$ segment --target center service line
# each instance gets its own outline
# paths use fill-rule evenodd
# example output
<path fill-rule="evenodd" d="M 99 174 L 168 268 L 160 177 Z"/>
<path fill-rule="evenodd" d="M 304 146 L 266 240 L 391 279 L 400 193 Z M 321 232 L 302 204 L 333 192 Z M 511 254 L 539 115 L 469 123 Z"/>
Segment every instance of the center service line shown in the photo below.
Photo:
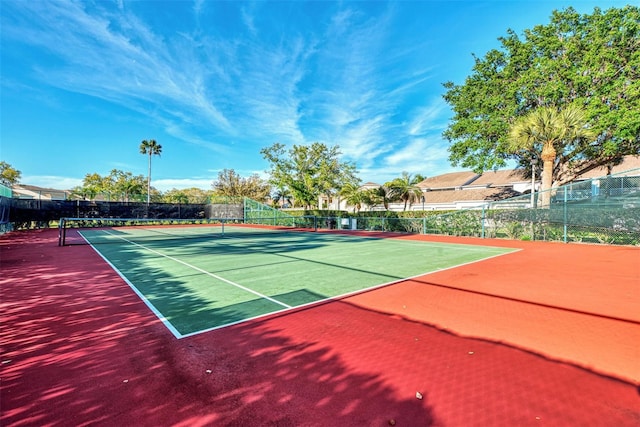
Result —
<path fill-rule="evenodd" d="M 213 273 L 207 271 L 176 258 L 162 253 L 135 242 L 133 242 L 123 237 L 114 234 L 106 230 L 102 230 L 106 233 L 123 240 L 131 244 L 142 248 L 156 254 L 176 262 L 184 265 L 197 271 L 219 280 L 231 285 L 277 304 L 286 308 L 291 308 L 293 307 L 275 299 L 248 288 L 224 278 Z"/>

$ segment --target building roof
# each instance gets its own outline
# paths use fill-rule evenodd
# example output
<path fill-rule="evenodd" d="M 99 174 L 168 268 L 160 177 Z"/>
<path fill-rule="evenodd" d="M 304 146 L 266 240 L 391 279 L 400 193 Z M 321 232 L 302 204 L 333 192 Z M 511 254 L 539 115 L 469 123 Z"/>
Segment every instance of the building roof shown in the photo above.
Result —
<path fill-rule="evenodd" d="M 428 178 L 417 184 L 418 187 L 425 189 L 441 189 L 461 187 L 467 185 L 478 177 L 477 173 L 470 171 L 464 171 L 462 172 L 458 172 L 448 173 Z"/>
<path fill-rule="evenodd" d="M 381 185 L 373 182 L 370 182 L 370 181 L 363 184 L 362 184 L 360 188 L 364 189 L 379 188 L 380 186 Z"/>
<path fill-rule="evenodd" d="M 30 191 L 39 192 L 45 192 L 52 193 L 50 192 L 60 193 L 64 193 L 65 191 L 66 190 L 61 190 L 30 185 L 24 184 L 17 184 L 12 187 L 15 189 L 22 189 Z"/>
<path fill-rule="evenodd" d="M 522 182 L 530 180 L 525 175 L 524 171 L 517 169 L 511 169 L 507 170 L 501 170 L 485 172 L 470 184 L 472 186 L 504 186 L 519 182 Z"/>
<path fill-rule="evenodd" d="M 30 198 L 39 198 L 56 200 L 65 199 L 70 195 L 70 191 L 39 187 L 37 186 L 21 184 L 17 184 L 12 187 L 13 194 L 19 197 Z"/>
<path fill-rule="evenodd" d="M 613 175 L 618 174 L 629 171 L 634 170 L 633 176 L 637 176 L 640 175 L 640 156 L 625 156 L 622 163 L 618 165 L 613 167 L 611 173 Z M 607 167 L 603 166 L 594 169 L 581 175 L 579 178 L 580 180 L 584 180 L 602 177 L 607 175 Z"/>
<path fill-rule="evenodd" d="M 509 169 L 505 170 L 489 171 L 479 175 L 469 171 L 448 173 L 428 178 L 416 185 L 424 190 L 439 190 L 452 189 L 466 187 L 500 187 L 509 186 L 516 183 L 528 182 L 530 178 L 527 177 L 525 171 L 521 169 Z M 626 156 L 621 164 L 614 167 L 611 174 L 617 174 L 628 171 L 634 170 L 633 176 L 640 175 L 640 156 Z M 599 167 L 581 175 L 578 179 L 583 180 L 601 177 L 607 175 L 607 167 Z"/>
<path fill-rule="evenodd" d="M 429 191 L 424 193 L 425 199 L 425 203 L 430 204 L 462 202 L 477 201 L 486 201 L 501 200 L 521 195 L 521 193 L 506 187 L 500 188 L 487 188 L 456 190 L 451 190 Z"/>

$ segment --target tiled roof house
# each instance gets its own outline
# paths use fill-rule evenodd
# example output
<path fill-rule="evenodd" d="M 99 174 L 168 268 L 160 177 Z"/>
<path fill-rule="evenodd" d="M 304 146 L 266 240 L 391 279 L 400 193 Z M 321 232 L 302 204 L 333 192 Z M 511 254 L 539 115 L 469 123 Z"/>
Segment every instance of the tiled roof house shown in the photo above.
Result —
<path fill-rule="evenodd" d="M 407 207 L 407 210 L 449 210 L 481 207 L 489 201 L 501 200 L 524 194 L 530 193 L 532 183 L 521 170 L 515 169 L 484 172 L 480 175 L 470 171 L 448 173 L 428 178 L 416 185 L 423 190 L 424 199 Z M 29 185 L 18 184 L 12 187 L 13 197 L 42 200 L 64 200 L 72 197 L 70 191 L 45 188 Z M 610 173 L 615 175 L 625 172 L 627 176 L 640 176 L 640 156 L 627 156 L 621 164 L 613 167 Z M 598 167 L 582 175 L 578 180 L 586 180 L 606 176 L 608 172 L 607 167 Z M 390 210 L 400 211 L 404 209 L 404 204 L 400 203 L 390 204 Z M 367 182 L 360 187 L 367 189 L 381 187 L 377 183 Z M 340 209 L 353 209 L 345 205 L 344 200 L 337 200 L 340 204 Z M 535 185 L 538 191 L 540 183 L 538 176 Z M 385 208 L 376 206 L 376 211 Z M 337 208 L 329 206 L 330 210 Z"/>
<path fill-rule="evenodd" d="M 488 201 L 499 200 L 520 195 L 531 187 L 531 182 L 527 180 L 519 170 L 503 170 L 501 171 L 489 172 L 479 175 L 473 172 L 460 172 L 444 174 L 426 179 L 417 185 L 423 190 L 424 198 L 424 210 L 446 210 L 472 208 L 482 206 Z M 412 209 L 423 209 L 422 202 L 419 206 L 413 204 Z"/>
<path fill-rule="evenodd" d="M 531 179 L 525 176 L 522 170 L 514 169 L 484 172 L 480 175 L 470 171 L 448 173 L 428 178 L 416 185 L 423 190 L 424 200 L 407 207 L 407 210 L 450 210 L 474 208 L 478 208 L 490 201 L 502 200 L 530 193 L 532 185 Z M 628 170 L 628 175 L 640 176 L 640 156 L 627 156 L 623 163 L 612 168 L 611 174 L 619 174 Z M 607 175 L 607 167 L 599 167 L 584 174 L 577 180 L 587 180 Z M 390 210 L 403 210 L 404 205 L 400 203 L 390 204 Z M 540 189 L 540 178 L 538 175 L 535 184 L 536 191 Z M 366 183 L 367 188 L 373 188 L 380 185 L 372 183 Z M 379 206 L 376 210 L 383 209 Z"/>
<path fill-rule="evenodd" d="M 23 199 L 46 200 L 67 200 L 70 196 L 71 192 L 67 190 L 61 190 L 41 187 L 30 185 L 19 184 L 12 187 L 13 197 Z"/>

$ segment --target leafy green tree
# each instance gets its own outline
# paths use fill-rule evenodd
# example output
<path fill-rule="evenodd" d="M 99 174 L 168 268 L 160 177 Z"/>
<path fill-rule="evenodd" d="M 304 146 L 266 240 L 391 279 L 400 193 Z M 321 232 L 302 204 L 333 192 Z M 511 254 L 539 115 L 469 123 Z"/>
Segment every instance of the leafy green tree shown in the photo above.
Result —
<path fill-rule="evenodd" d="M 183 190 L 188 197 L 190 203 L 208 203 L 213 192 L 212 190 L 205 190 L 195 187 L 194 187 Z"/>
<path fill-rule="evenodd" d="M 171 189 L 163 194 L 163 201 L 170 203 L 195 204 L 200 204 L 207 203 L 213 191 L 208 191 L 193 187 L 192 188 L 182 189 Z"/>
<path fill-rule="evenodd" d="M 269 198 L 271 187 L 269 183 L 260 178 L 256 173 L 249 177 L 245 178 L 236 173 L 234 169 L 224 169 L 218 173 L 218 180 L 213 183 L 213 188 L 216 195 L 235 198 L 246 197 L 263 202 Z"/>
<path fill-rule="evenodd" d="M 113 196 L 117 196 L 113 199 L 129 202 L 132 199 L 138 199 L 143 193 L 146 182 L 145 178 L 141 175 L 135 176 L 130 172 L 126 172 L 115 169 L 113 169 L 108 177 L 106 177 L 107 187 L 107 191 Z"/>
<path fill-rule="evenodd" d="M 0 161 L 0 184 L 10 187 L 18 183 L 21 177 L 21 172 L 13 167 L 8 163 L 4 161 Z"/>
<path fill-rule="evenodd" d="M 174 203 L 185 204 L 189 203 L 189 198 L 187 194 L 182 190 L 176 189 L 175 188 L 168 191 L 163 194 L 163 201 L 169 203 Z"/>
<path fill-rule="evenodd" d="M 154 154 L 160 156 L 162 150 L 162 146 L 156 142 L 157 141 L 153 139 L 149 140 L 143 140 L 140 145 L 140 154 L 148 154 L 148 165 L 147 188 L 147 204 L 151 203 L 150 202 L 151 192 L 151 159 Z"/>
<path fill-rule="evenodd" d="M 539 157 L 543 160 L 541 195 L 541 206 L 548 206 L 550 202 L 550 191 L 558 152 L 564 153 L 569 152 L 576 146 L 580 146 L 582 141 L 590 141 L 594 135 L 592 131 L 587 128 L 584 111 L 577 106 L 571 105 L 559 111 L 552 107 L 540 107 L 519 118 L 513 125 L 509 134 L 510 149 L 514 152 L 524 151 L 529 152 L 534 151 L 540 153 Z"/>
<path fill-rule="evenodd" d="M 388 197 L 394 201 L 400 201 L 404 203 L 404 209 L 406 212 L 407 204 L 411 205 L 414 202 L 420 200 L 423 191 L 416 185 L 423 180 L 421 176 L 413 176 L 407 172 L 403 172 L 401 177 L 395 179 L 383 185 L 388 189 Z"/>
<path fill-rule="evenodd" d="M 85 199 L 94 200 L 96 196 L 100 193 L 107 192 L 108 183 L 105 182 L 105 178 L 101 176 L 97 173 L 85 174 L 82 185 L 72 189 L 72 194 L 76 195 Z"/>
<path fill-rule="evenodd" d="M 261 150 L 261 154 L 270 164 L 270 183 L 279 188 L 288 188 L 296 201 L 308 208 L 318 205 L 318 199 L 321 194 L 327 195 L 328 199 L 335 194 L 346 184 L 360 182 L 356 176 L 356 168 L 354 164 L 340 160 L 339 146 L 328 147 L 324 144 L 316 142 L 307 146 L 294 145 L 291 149 L 287 150 L 283 144 L 277 143 Z"/>
<path fill-rule="evenodd" d="M 86 199 L 94 200 L 98 194 L 104 194 L 109 200 L 116 201 L 118 200 L 128 202 L 134 199 L 140 199 L 143 194 L 146 182 L 145 178 L 141 175 L 135 176 L 130 172 L 113 169 L 108 176 L 102 176 L 97 173 L 86 174 L 84 179 L 82 185 L 73 189 L 71 193 Z"/>
<path fill-rule="evenodd" d="M 591 123 L 595 138 L 571 145 L 570 150 L 558 153 L 558 163 L 553 171 L 553 181 L 558 185 L 572 181 L 575 177 L 596 167 L 619 163 L 624 155 L 640 154 L 640 72 L 640 8 L 635 5 L 603 11 L 596 7 L 591 15 L 580 15 L 572 8 L 553 12 L 550 22 L 525 31 L 522 38 L 509 29 L 505 37 L 500 38 L 501 48 L 489 51 L 483 58 L 476 57 L 472 73 L 462 85 L 446 82 L 444 99 L 451 105 L 454 115 L 443 136 L 451 142 L 449 150 L 451 163 L 481 172 L 506 166 L 508 160 L 514 160 L 527 171 L 532 157 L 540 167 L 541 158 L 534 158 L 534 151 L 513 153 L 509 139 L 509 129 L 517 119 L 540 107 L 554 107 L 561 110 L 572 104 L 584 108 L 586 120 Z"/>
<path fill-rule="evenodd" d="M 381 204 L 380 200 L 375 189 L 370 188 L 368 189 L 363 190 L 362 195 L 362 206 L 366 206 L 370 209 L 371 209 L 380 204 Z"/>

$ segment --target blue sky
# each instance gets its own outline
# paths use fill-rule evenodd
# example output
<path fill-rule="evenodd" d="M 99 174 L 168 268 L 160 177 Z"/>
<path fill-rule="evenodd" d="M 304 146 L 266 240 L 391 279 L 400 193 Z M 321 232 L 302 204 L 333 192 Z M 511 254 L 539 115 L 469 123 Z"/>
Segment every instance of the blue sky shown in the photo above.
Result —
<path fill-rule="evenodd" d="M 432 176 L 456 170 L 448 163 L 448 143 L 441 136 L 452 114 L 442 97 L 446 80 L 461 84 L 470 73 L 474 58 L 500 46 L 497 39 L 510 28 L 521 34 L 524 29 L 549 22 L 550 12 L 572 6 L 582 13 L 592 13 L 594 7 L 623 7 L 625 1 L 461 1 L 313 1 L 246 2 L 232 1 L 26 1 L 0 0 L 1 48 L 0 158 L 22 172 L 22 183 L 62 189 L 80 185 L 86 173 L 107 175 L 112 168 L 147 176 L 147 158 L 138 152 L 142 139 L 156 139 L 163 147 L 162 156 L 152 158 L 152 185 L 161 190 L 192 187 L 209 189 L 221 169 L 233 169 L 241 175 L 264 174 L 268 167 L 259 150 L 278 142 L 289 146 L 318 142 L 340 146 L 344 160 L 356 163 L 361 180 L 384 183 L 406 172 Z"/>

